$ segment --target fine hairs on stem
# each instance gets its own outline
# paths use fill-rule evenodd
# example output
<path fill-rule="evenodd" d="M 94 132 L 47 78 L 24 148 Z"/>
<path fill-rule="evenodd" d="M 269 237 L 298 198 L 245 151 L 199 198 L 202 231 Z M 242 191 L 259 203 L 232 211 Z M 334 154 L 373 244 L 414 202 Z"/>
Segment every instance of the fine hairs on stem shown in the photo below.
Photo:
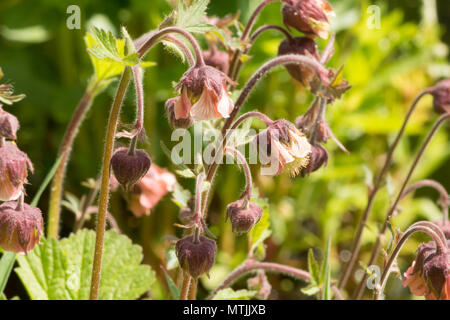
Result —
<path fill-rule="evenodd" d="M 437 119 L 421 146 L 405 179 L 402 184 L 399 192 L 393 204 L 390 208 L 388 212 L 382 228 L 379 233 L 377 237 L 375 245 L 373 249 L 369 264 L 369 265 L 373 265 L 380 251 L 384 235 L 388 228 L 389 222 L 390 219 L 396 210 L 398 205 L 407 186 L 412 176 L 427 147 L 432 139 L 434 135 L 443 123 L 450 118 L 450 113 L 442 115 Z M 367 279 L 367 274 L 365 274 L 358 287 L 356 291 L 356 299 L 360 299 L 365 289 L 365 285 L 364 284 Z"/>
<path fill-rule="evenodd" d="M 130 81 L 132 72 L 130 67 L 126 67 L 121 77 L 112 106 L 108 122 L 102 168 L 100 192 L 99 199 L 99 207 L 97 220 L 96 237 L 93 266 L 90 296 L 90 300 L 97 300 L 99 291 L 100 277 L 103 247 L 109 197 L 110 167 L 110 160 L 112 156 L 118 121 L 123 100 Z M 144 39 L 142 45 L 138 50 L 138 55 L 141 59 L 155 43 L 165 35 L 172 33 L 177 33 L 183 35 L 192 45 L 196 53 L 197 65 L 201 67 L 204 63 L 200 48 L 194 37 L 189 33 L 177 27 L 169 27 L 152 34 L 148 39 Z"/>
<path fill-rule="evenodd" d="M 389 258 L 383 271 L 380 281 L 379 287 L 375 293 L 375 299 L 379 300 L 383 294 L 384 289 L 388 278 L 390 274 L 393 264 L 405 243 L 411 235 L 417 232 L 424 232 L 430 235 L 436 243 L 436 250 L 440 252 L 446 252 L 448 249 L 445 236 L 440 228 L 434 228 L 429 225 L 433 223 L 425 223 L 419 222 L 414 224 L 408 228 L 400 239 L 395 248 L 393 252 Z"/>
<path fill-rule="evenodd" d="M 349 261 L 345 267 L 340 279 L 338 287 L 341 289 L 345 287 L 356 262 L 359 253 L 363 231 L 366 225 L 374 203 L 375 197 L 381 186 L 384 177 L 387 172 L 389 167 L 391 164 L 394 152 L 405 131 L 408 122 L 422 97 L 431 92 L 431 89 L 426 89 L 417 96 L 413 102 L 393 143 L 389 150 L 382 168 L 374 180 L 373 185 L 369 188 L 367 204 L 361 218 L 351 252 L 351 256 Z"/>

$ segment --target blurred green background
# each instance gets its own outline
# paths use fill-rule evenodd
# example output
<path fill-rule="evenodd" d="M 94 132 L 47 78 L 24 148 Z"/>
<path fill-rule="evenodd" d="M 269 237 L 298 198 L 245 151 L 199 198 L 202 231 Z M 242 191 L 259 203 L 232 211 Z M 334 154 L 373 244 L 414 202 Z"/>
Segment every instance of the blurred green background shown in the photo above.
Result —
<path fill-rule="evenodd" d="M 330 63 L 335 69 L 344 63 L 344 76 L 354 87 L 328 109 L 327 119 L 335 134 L 351 153 L 347 156 L 330 140 L 326 146 L 330 154 L 328 167 L 312 174 L 308 179 L 292 179 L 285 175 L 274 178 L 256 176 L 258 167 L 253 166 L 255 183 L 270 203 L 272 236 L 267 242 L 267 260 L 305 268 L 307 249 L 313 247 L 319 259 L 329 234 L 333 235 L 332 258 L 332 275 L 337 279 L 343 266 L 343 259 L 351 245 L 361 212 L 366 203 L 367 189 L 364 180 L 368 171 L 378 172 L 389 144 L 397 131 L 410 104 L 419 91 L 450 75 L 448 48 L 450 41 L 450 2 L 446 0 L 376 1 L 335 0 L 330 2 L 337 13 L 333 28 L 337 32 L 336 53 Z M 17 145 L 33 160 L 35 171 L 27 187 L 28 199 L 32 197 L 53 163 L 66 126 L 88 82 L 92 67 L 82 39 L 91 24 L 106 26 L 116 31 L 124 24 L 133 38 L 155 28 L 172 9 L 165 0 L 72 1 L 58 0 L 1 0 L 0 5 L 0 65 L 5 75 L 3 80 L 14 85 L 16 93 L 26 93 L 27 99 L 5 109 L 15 114 L 22 123 Z M 145 73 L 145 127 L 150 143 L 145 147 L 159 166 L 174 169 L 160 147 L 160 139 L 170 146 L 170 130 L 164 111 L 164 102 L 173 95 L 173 82 L 178 80 L 187 68 L 172 54 L 159 45 L 146 58 L 159 64 Z M 243 186 L 242 173 L 235 167 L 227 166 L 220 170 L 208 221 L 219 242 L 219 254 L 209 280 L 201 278 L 200 298 L 246 257 L 246 236 L 234 237 L 224 215 L 226 204 L 237 199 Z M 159 265 L 165 260 L 166 235 L 182 235 L 173 225 L 177 220 L 178 209 L 167 196 L 152 211 L 151 216 L 136 218 L 128 211 L 121 194 L 114 194 L 111 200 L 111 210 L 124 233 L 143 246 L 145 259 L 161 277 Z M 79 197 L 89 191 L 80 183 L 99 174 L 107 118 L 116 82 L 96 99 L 76 139 L 65 185 L 66 190 Z M 427 97 L 420 104 L 395 155 L 395 162 L 390 171 L 391 186 L 379 192 L 370 222 L 364 233 L 361 258 L 367 261 L 378 225 L 386 214 L 390 192 L 397 190 L 410 165 L 420 143 L 436 117 L 432 110 L 431 98 Z M 303 89 L 297 86 L 283 69 L 278 69 L 262 81 L 243 110 L 259 109 L 273 118 L 285 118 L 292 121 L 306 110 L 312 97 Z M 413 182 L 426 177 L 439 181 L 450 190 L 450 149 L 448 125 L 443 127 L 433 140 L 413 177 Z M 437 220 L 441 212 L 435 201 L 438 197 L 434 191 L 420 190 L 402 202 L 403 213 L 394 219 L 397 227 L 403 229 L 418 219 Z M 266 33 L 258 39 L 250 53 L 252 58 L 242 71 L 239 81 L 241 86 L 263 62 L 275 56 L 282 36 L 275 31 Z M 245 22 L 258 0 L 212 0 L 208 11 L 209 15 L 222 16 L 240 10 L 240 21 Z M 308 298 L 299 291 L 306 284 L 278 275 L 268 275 L 273 287 L 271 298 L 290 299 Z M 81 6 L 81 30 L 68 30 L 66 26 L 66 8 L 73 3 Z M 405 271 L 412 261 L 417 244 L 427 238 L 416 237 L 407 243 L 399 261 L 400 270 Z M 280 3 L 272 3 L 264 10 L 257 23 L 281 24 Z M 409 299 L 411 295 L 398 279 L 390 279 L 386 298 Z M 381 8 L 381 29 L 367 29 L 367 7 L 374 4 Z M 123 123 L 134 120 L 134 89 L 130 88 L 123 110 Z M 6 290 L 7 296 L 17 295 L 26 299 L 26 294 L 14 274 Z M 70 234 L 74 220 L 71 212 L 63 211 L 61 236 Z M 151 293 L 154 299 L 168 298 L 164 281 L 158 281 Z M 48 205 L 48 195 L 46 191 L 39 205 L 45 214 Z M 192 182 L 179 178 L 180 184 L 192 190 Z M 239 281 L 236 286 L 245 288 L 245 281 Z M 326 41 L 319 41 L 319 46 L 324 47 Z"/>

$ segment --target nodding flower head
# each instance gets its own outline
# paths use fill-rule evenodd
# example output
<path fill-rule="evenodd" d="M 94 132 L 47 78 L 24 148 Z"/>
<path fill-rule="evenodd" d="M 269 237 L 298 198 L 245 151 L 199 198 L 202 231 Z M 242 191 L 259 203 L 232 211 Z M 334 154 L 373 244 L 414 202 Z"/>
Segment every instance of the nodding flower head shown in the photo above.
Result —
<path fill-rule="evenodd" d="M 18 119 L 13 115 L 5 111 L 0 107 L 0 138 L 4 138 L 9 139 L 16 140 L 17 136 L 16 135 L 17 132 L 20 127 Z"/>
<path fill-rule="evenodd" d="M 278 51 L 278 55 L 295 54 L 303 55 L 308 56 L 318 61 L 320 60 L 316 43 L 311 39 L 307 37 L 295 37 L 295 38 L 283 40 L 280 45 Z M 291 77 L 298 81 L 304 86 L 307 87 L 314 77 L 315 71 L 304 65 L 289 64 L 285 66 Z"/>
<path fill-rule="evenodd" d="M 221 118 L 228 118 L 234 107 L 233 103 L 227 90 L 227 84 L 236 84 L 222 72 L 210 66 L 205 65 L 203 66 L 196 66 L 188 70 L 181 79 L 176 88 L 181 90 L 181 94 L 180 98 L 175 106 L 174 111 L 175 119 L 187 118 L 190 115 L 195 120 L 209 120 Z"/>
<path fill-rule="evenodd" d="M 229 67 L 230 57 L 227 51 L 218 50 L 215 46 L 216 45 L 211 45 L 211 48 L 207 51 L 203 51 L 203 57 L 206 64 L 217 69 L 226 74 L 228 73 Z"/>
<path fill-rule="evenodd" d="M 300 172 L 302 168 L 306 167 L 309 161 L 309 156 L 311 152 L 311 146 L 305 135 L 290 122 L 284 119 L 275 121 L 266 129 L 257 135 L 255 141 L 259 147 L 259 153 L 260 159 L 271 167 L 275 164 L 275 170 L 271 170 L 270 175 L 276 175 L 281 174 L 285 169 L 291 176 L 295 176 Z"/>
<path fill-rule="evenodd" d="M 421 244 L 418 249 L 416 260 L 413 263 L 404 274 L 405 278 L 403 282 L 403 286 L 408 286 L 413 294 L 420 296 L 425 296 L 427 300 L 450 300 L 450 253 L 448 249 L 442 252 L 436 250 L 436 243 L 432 241 L 430 242 Z M 450 245 L 450 241 L 448 239 L 446 244 Z"/>
<path fill-rule="evenodd" d="M 41 235 L 43 221 L 41 212 L 38 208 L 25 204 L 19 206 L 17 202 L 12 201 L 1 204 L 0 206 L 0 245 L 4 250 L 19 253 L 26 253 L 34 248 L 35 245 L 39 243 L 39 239 Z"/>
<path fill-rule="evenodd" d="M 450 79 L 445 79 L 436 84 L 431 93 L 432 94 L 434 98 L 433 105 L 435 111 L 440 114 L 449 113 L 450 111 Z"/>
<path fill-rule="evenodd" d="M 170 126 L 174 129 L 178 128 L 182 128 L 186 129 L 193 125 L 193 120 L 190 115 L 186 115 L 188 116 L 184 118 L 181 118 L 181 117 L 177 119 L 175 115 L 175 110 L 181 108 L 182 98 L 180 97 L 176 97 L 169 99 L 166 101 L 165 108 L 167 116 L 169 120 Z"/>
<path fill-rule="evenodd" d="M 130 152 L 128 148 L 122 147 L 117 149 L 111 159 L 111 166 L 115 176 L 119 183 L 127 190 L 142 178 L 146 174 L 149 169 L 151 165 L 151 160 L 146 151 L 141 149 L 134 150 L 134 152 Z"/>
<path fill-rule="evenodd" d="M 189 235 L 176 242 L 175 250 L 179 263 L 182 269 L 190 274 L 193 278 L 197 278 L 206 272 L 208 275 L 208 272 L 214 264 L 217 248 L 215 241 L 200 235 L 198 241 L 195 241 L 194 235 Z"/>
<path fill-rule="evenodd" d="M 335 14 L 329 3 L 324 0 L 283 0 L 284 3 L 282 9 L 283 21 L 286 26 L 294 28 L 310 37 L 319 37 L 327 40 L 330 27 L 330 18 L 335 16 Z"/>
<path fill-rule="evenodd" d="M 325 166 L 327 165 L 328 161 L 328 153 L 326 149 L 322 146 L 319 144 L 313 144 L 311 147 L 311 153 L 309 158 L 309 162 L 307 166 L 301 170 L 301 176 L 304 177 L 312 172 L 317 171 L 320 167 Z"/>
<path fill-rule="evenodd" d="M 0 201 L 5 201 L 16 200 L 22 192 L 23 188 L 23 184 L 27 182 L 28 169 L 33 170 L 33 166 L 28 156 L 17 147 L 15 143 L 8 141 L 4 141 L 2 146 L 0 148 Z"/>
<path fill-rule="evenodd" d="M 261 219 L 263 212 L 262 208 L 255 204 L 256 203 L 251 202 L 246 199 L 242 199 L 231 203 L 227 206 L 227 218 L 229 218 L 231 222 L 233 232 L 240 234 L 249 232 L 259 221 Z"/>

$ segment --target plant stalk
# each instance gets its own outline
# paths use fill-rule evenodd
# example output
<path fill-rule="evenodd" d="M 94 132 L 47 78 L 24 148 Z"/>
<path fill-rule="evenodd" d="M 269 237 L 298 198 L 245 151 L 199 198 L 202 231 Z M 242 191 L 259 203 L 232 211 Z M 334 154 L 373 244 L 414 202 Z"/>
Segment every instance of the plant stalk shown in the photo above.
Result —
<path fill-rule="evenodd" d="M 423 154 L 434 135 L 443 123 L 450 118 L 450 112 L 439 117 L 429 132 L 425 140 L 422 144 L 406 177 L 403 183 L 396 199 L 393 204 L 390 208 L 388 212 L 384 223 L 382 228 L 377 237 L 376 243 L 374 248 L 368 265 L 373 265 L 380 251 L 384 235 L 388 228 L 390 219 L 397 208 L 398 204 L 402 197 L 413 173 L 415 170 Z M 356 293 L 355 298 L 360 299 L 364 293 L 365 287 L 364 283 L 365 283 L 368 277 L 367 272 L 362 279 L 355 293 Z"/>
<path fill-rule="evenodd" d="M 48 219 L 48 230 L 47 234 L 49 238 L 58 238 L 61 206 L 61 201 L 63 189 L 63 185 L 65 174 L 71 151 L 74 140 L 86 114 L 90 108 L 94 99 L 94 95 L 96 84 L 91 89 L 86 90 L 74 112 L 71 120 L 67 128 L 60 147 L 57 158 L 62 157 L 53 178 L 50 194 L 49 212 Z"/>
<path fill-rule="evenodd" d="M 401 128 L 388 152 L 385 162 L 380 172 L 374 181 L 373 186 L 369 188 L 367 204 L 361 218 L 353 245 L 350 259 L 345 268 L 339 281 L 338 288 L 341 289 L 345 287 L 356 262 L 359 253 L 363 231 L 366 225 L 374 203 L 375 197 L 381 186 L 384 177 L 387 172 L 389 167 L 391 164 L 394 152 L 403 135 L 410 118 L 422 97 L 431 92 L 431 89 L 426 89 L 417 96 L 413 102 L 405 118 Z"/>
<path fill-rule="evenodd" d="M 114 142 L 121 108 L 129 82 L 130 82 L 132 74 L 130 67 L 126 67 L 120 80 L 112 106 L 108 122 L 102 168 L 100 193 L 99 200 L 99 206 L 97 222 L 95 248 L 90 297 L 91 300 L 96 300 L 98 299 L 103 249 L 104 236 L 106 223 L 108 202 L 109 198 L 110 168 L 110 160 L 112 156 L 114 146 Z"/>

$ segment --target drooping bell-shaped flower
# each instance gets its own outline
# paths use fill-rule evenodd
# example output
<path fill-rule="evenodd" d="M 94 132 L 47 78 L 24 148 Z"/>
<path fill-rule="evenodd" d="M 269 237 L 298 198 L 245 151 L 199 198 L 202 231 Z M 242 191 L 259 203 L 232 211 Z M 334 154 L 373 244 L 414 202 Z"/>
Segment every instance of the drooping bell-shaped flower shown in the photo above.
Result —
<path fill-rule="evenodd" d="M 28 156 L 17 147 L 15 143 L 8 141 L 3 141 L 0 147 L 0 201 L 5 201 L 16 200 L 22 192 L 23 188 L 23 184 L 27 182 L 28 169 L 33 170 L 33 166 Z"/>
<path fill-rule="evenodd" d="M 450 113 L 450 79 L 445 79 L 436 84 L 431 93 L 432 93 L 434 99 L 433 100 L 433 106 L 435 111 L 440 114 L 446 113 Z"/>
<path fill-rule="evenodd" d="M 418 249 L 416 259 L 404 274 L 405 278 L 403 282 L 403 286 L 408 286 L 413 294 L 420 296 L 425 296 L 427 300 L 450 300 L 450 254 L 449 250 L 436 250 L 436 243 L 433 241 L 421 244 Z M 446 244 L 450 245 L 450 241 L 448 239 Z"/>
<path fill-rule="evenodd" d="M 214 264 L 217 249 L 216 242 L 213 240 L 200 235 L 198 241 L 195 241 L 194 235 L 189 235 L 176 242 L 175 250 L 180 266 L 184 271 L 189 273 L 191 277 L 196 278 L 209 271 Z"/>
<path fill-rule="evenodd" d="M 116 150 L 113 155 L 111 159 L 111 166 L 115 176 L 120 184 L 127 190 L 143 177 L 148 171 L 151 165 L 151 160 L 146 151 L 141 149 L 136 149 L 131 152 L 128 148 L 122 147 Z"/>
<path fill-rule="evenodd" d="M 232 227 L 232 231 L 238 234 L 247 233 L 258 223 L 262 216 L 263 211 L 261 207 L 256 204 L 245 199 L 241 199 L 231 203 L 227 207 L 227 218 L 230 219 Z"/>
<path fill-rule="evenodd" d="M 227 90 L 227 84 L 236 84 L 222 72 L 210 66 L 205 65 L 201 66 L 196 66 L 188 70 L 181 79 L 176 88 L 181 90 L 181 97 L 175 102 L 174 109 L 174 113 L 175 119 L 182 119 L 191 116 L 193 120 L 209 120 L 221 118 L 228 118 L 234 107 L 233 103 Z"/>
<path fill-rule="evenodd" d="M 0 245 L 4 250 L 19 253 L 26 253 L 34 248 L 35 245 L 38 244 L 42 231 L 43 220 L 41 211 L 37 208 L 24 203 L 20 204 L 21 199 L 19 202 L 11 201 L 3 203 L 0 207 Z"/>
<path fill-rule="evenodd" d="M 329 3 L 324 0 L 283 0 L 282 15 L 284 24 L 289 27 L 292 27 L 310 37 L 319 37 L 324 39 L 328 39 L 328 34 L 330 30 L 330 18 L 335 16 L 335 14 Z"/>
<path fill-rule="evenodd" d="M 302 169 L 308 165 L 311 150 L 311 146 L 305 135 L 290 122 L 284 119 L 275 121 L 264 130 L 256 136 L 255 141 L 259 148 L 259 154 L 260 158 L 265 165 L 270 167 L 266 171 L 268 175 L 279 175 L 285 170 L 292 176 L 296 176 Z"/>

